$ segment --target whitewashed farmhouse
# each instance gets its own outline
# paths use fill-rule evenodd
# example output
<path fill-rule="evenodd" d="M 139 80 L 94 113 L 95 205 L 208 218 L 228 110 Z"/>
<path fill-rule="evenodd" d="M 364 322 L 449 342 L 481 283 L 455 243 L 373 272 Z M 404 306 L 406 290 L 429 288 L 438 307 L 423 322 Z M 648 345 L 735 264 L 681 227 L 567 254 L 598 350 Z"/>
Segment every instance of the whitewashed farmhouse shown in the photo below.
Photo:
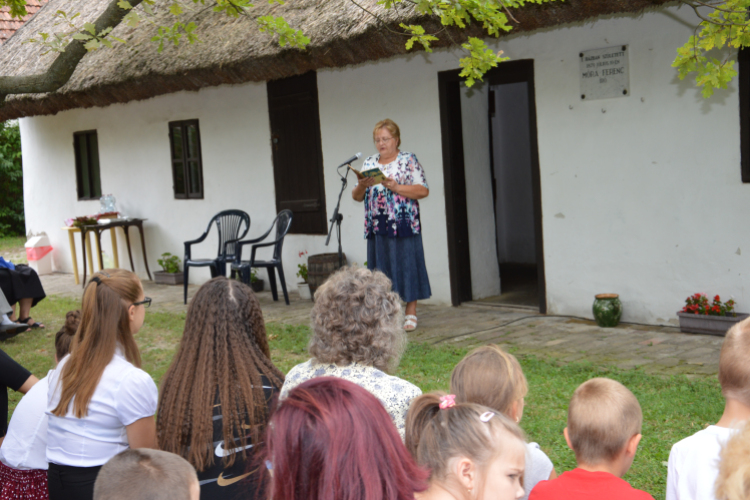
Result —
<path fill-rule="evenodd" d="M 401 125 L 403 150 L 414 152 L 424 166 L 432 194 L 420 203 L 426 259 L 435 303 L 459 303 L 500 295 L 550 313 L 590 316 L 594 293 L 617 292 L 624 303 L 624 320 L 661 324 L 674 318 L 687 295 L 697 292 L 735 296 L 740 311 L 750 310 L 750 232 L 741 223 L 750 203 L 750 153 L 750 95 L 750 67 L 742 65 L 742 78 L 706 101 L 690 81 L 680 81 L 670 64 L 698 21 L 692 10 L 664 0 L 568 0 L 517 11 L 520 27 L 490 45 L 513 59 L 490 73 L 484 83 L 467 90 L 457 79 L 459 51 L 447 44 L 431 53 L 404 51 L 404 38 L 391 34 L 349 0 L 289 0 L 285 6 L 259 6 L 253 15 L 272 12 L 301 28 L 313 39 L 308 51 L 283 50 L 245 17 L 233 20 L 207 12 L 194 13 L 202 43 L 156 50 L 150 25 L 114 30 L 129 43 L 86 55 L 65 87 L 51 94 L 14 96 L 0 110 L 0 120 L 21 118 L 27 231 L 50 235 L 57 270 L 72 271 L 67 236 L 61 229 L 65 218 L 98 212 L 100 194 L 113 193 L 125 215 L 147 218 L 145 238 L 152 271 L 162 251 L 182 255 L 182 242 L 199 236 L 214 213 L 231 207 L 247 211 L 252 219 L 249 237 L 264 233 L 280 208 L 292 208 L 296 220 L 284 248 L 286 275 L 292 290 L 300 252 L 335 252 L 335 242 L 324 247 L 326 229 L 341 184 L 335 167 L 358 151 L 373 155 L 372 127 L 387 116 Z M 82 12 L 84 20 L 95 19 L 107 1 L 53 0 L 0 48 L 0 75 L 41 73 L 55 56 L 23 42 L 39 31 L 52 30 L 54 11 Z M 352 176 L 343 200 L 343 247 L 350 263 L 366 260 L 362 206 L 351 199 Z M 619 59 L 611 74 L 616 85 L 590 85 L 582 58 L 606 53 Z M 190 134 L 194 152 L 175 151 L 170 130 Z M 408 8 L 381 13 L 389 24 L 415 20 Z M 94 149 L 99 158 L 77 165 L 75 146 Z M 197 256 L 215 256 L 214 242 L 195 247 Z M 190 280 L 208 280 L 209 271 L 194 269 Z"/>

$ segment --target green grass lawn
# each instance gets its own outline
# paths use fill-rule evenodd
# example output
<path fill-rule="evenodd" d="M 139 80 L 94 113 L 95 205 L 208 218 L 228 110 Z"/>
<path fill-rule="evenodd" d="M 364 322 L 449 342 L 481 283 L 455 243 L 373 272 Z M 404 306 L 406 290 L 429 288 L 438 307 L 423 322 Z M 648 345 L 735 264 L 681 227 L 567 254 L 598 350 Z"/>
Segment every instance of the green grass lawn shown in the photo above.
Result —
<path fill-rule="evenodd" d="M 625 479 L 636 487 L 647 491 L 659 500 L 665 498 L 666 463 L 672 444 L 718 420 L 723 409 L 723 401 L 717 381 L 713 378 L 688 379 L 683 376 L 664 377 L 648 375 L 638 370 L 622 371 L 580 363 L 561 364 L 557 360 L 532 357 L 519 357 L 520 362 L 530 383 L 522 425 L 530 441 L 536 441 L 550 457 L 559 473 L 576 467 L 574 455 L 566 446 L 562 434 L 565 424 L 568 401 L 577 385 L 592 377 L 605 376 L 618 380 L 631 389 L 640 401 L 644 414 L 643 439 L 632 467 Z M 74 300 L 50 296 L 35 308 L 34 317 L 46 322 L 48 329 L 31 331 L 4 342 L 1 348 L 41 378 L 53 366 L 54 334 L 63 323 L 65 312 L 78 306 Z M 404 356 L 396 374 L 426 390 L 448 390 L 450 373 L 454 365 L 466 354 L 466 350 L 446 346 L 434 347 L 421 344 L 411 344 Z M 144 326 L 137 336 L 144 362 L 143 368 L 151 374 L 158 383 L 168 367 L 180 338 L 185 315 L 148 311 Z M 306 346 L 309 331 L 308 327 L 268 324 L 268 331 L 273 360 L 284 373 L 296 364 L 307 359 Z M 11 408 L 15 407 L 20 395 L 11 392 Z"/>
<path fill-rule="evenodd" d="M 6 260 L 10 260 L 15 263 L 28 263 L 25 253 L 24 245 L 27 240 L 26 236 L 0 236 L 0 256 L 3 256 Z"/>

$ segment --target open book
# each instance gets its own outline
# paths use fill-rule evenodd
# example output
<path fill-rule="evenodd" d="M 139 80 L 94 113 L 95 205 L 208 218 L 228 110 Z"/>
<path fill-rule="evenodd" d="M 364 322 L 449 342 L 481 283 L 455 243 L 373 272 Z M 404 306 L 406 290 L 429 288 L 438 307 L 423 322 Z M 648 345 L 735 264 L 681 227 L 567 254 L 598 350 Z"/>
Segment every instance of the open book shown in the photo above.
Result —
<path fill-rule="evenodd" d="M 366 170 L 362 171 L 359 171 L 350 166 L 349 168 L 353 171 L 359 180 L 366 178 L 373 178 L 375 181 L 375 185 L 382 183 L 382 181 L 386 179 L 386 177 L 380 169 L 376 168 Z"/>

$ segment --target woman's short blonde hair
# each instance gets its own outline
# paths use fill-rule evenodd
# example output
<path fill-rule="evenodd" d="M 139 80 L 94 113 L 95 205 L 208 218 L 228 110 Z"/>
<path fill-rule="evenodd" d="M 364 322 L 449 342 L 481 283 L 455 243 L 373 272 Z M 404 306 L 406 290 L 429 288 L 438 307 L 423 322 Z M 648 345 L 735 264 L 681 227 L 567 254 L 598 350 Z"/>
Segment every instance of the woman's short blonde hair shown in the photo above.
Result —
<path fill-rule="evenodd" d="M 528 384 L 518 361 L 513 355 L 506 352 L 496 345 L 487 345 L 475 349 L 456 365 L 451 375 L 451 392 L 457 396 L 457 401 L 483 405 L 509 416 L 514 403 L 525 397 L 528 391 Z"/>
<path fill-rule="evenodd" d="M 721 451 L 718 476 L 715 486 L 715 495 L 718 500 L 747 500 L 750 496 L 750 462 L 748 458 L 750 454 L 750 424 L 746 423 L 743 428 L 728 441 Z"/>
<path fill-rule="evenodd" d="M 373 140 L 378 131 L 384 128 L 388 130 L 391 135 L 397 140 L 397 147 L 401 146 L 400 130 L 398 126 L 395 122 L 390 119 L 385 119 L 376 123 L 373 132 Z"/>
<path fill-rule="evenodd" d="M 402 326 L 403 322 L 399 296 L 391 288 L 391 282 L 382 272 L 356 267 L 345 267 L 332 275 L 315 293 L 315 303 L 311 312 L 313 335 L 308 346 L 309 354 L 320 363 L 330 363 L 343 366 L 356 362 L 388 372 L 395 370 L 406 345 L 406 336 Z"/>

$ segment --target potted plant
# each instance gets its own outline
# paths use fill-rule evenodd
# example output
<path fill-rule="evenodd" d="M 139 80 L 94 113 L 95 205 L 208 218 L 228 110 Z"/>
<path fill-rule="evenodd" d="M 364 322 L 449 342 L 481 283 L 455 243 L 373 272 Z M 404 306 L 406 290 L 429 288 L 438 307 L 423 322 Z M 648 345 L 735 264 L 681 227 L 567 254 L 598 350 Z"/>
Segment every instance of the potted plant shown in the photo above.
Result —
<path fill-rule="evenodd" d="M 154 274 L 156 284 L 177 285 L 182 284 L 184 276 L 180 269 L 180 260 L 177 256 L 165 251 L 161 256 L 162 258 L 157 260 L 158 264 L 162 267 L 162 271 L 156 271 Z"/>
<path fill-rule="evenodd" d="M 298 264 L 298 272 L 295 274 L 303 281 L 297 284 L 300 297 L 303 299 L 311 299 L 311 294 L 309 285 L 308 280 L 308 269 L 306 261 L 305 263 Z M 299 254 L 300 257 L 307 255 L 307 251 L 301 251 Z"/>
<path fill-rule="evenodd" d="M 723 303 L 718 294 L 710 303 L 705 293 L 697 293 L 688 297 L 682 310 L 677 313 L 681 332 L 699 333 L 723 336 L 734 324 L 748 317 L 748 314 L 734 312 L 735 301 L 731 299 Z"/>
<path fill-rule="evenodd" d="M 257 269 L 253 268 L 251 270 L 251 287 L 254 292 L 259 292 L 263 291 L 264 287 L 264 281 L 258 278 L 257 273 Z"/>

